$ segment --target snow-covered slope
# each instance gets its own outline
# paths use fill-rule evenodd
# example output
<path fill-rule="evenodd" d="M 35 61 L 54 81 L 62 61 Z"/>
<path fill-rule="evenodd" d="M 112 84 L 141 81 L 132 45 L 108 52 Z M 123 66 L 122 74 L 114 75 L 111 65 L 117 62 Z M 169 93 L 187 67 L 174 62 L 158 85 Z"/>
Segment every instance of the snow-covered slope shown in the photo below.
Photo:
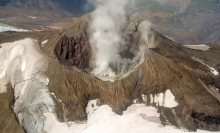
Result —
<path fill-rule="evenodd" d="M 123 115 L 119 115 L 115 114 L 112 110 L 112 108 L 107 105 L 97 106 L 95 100 L 91 100 L 93 101 L 89 102 L 87 108 L 90 108 L 90 111 L 93 110 L 95 111 L 93 113 L 88 115 L 88 121 L 84 123 L 74 123 L 76 122 L 63 123 L 59 122 L 56 117 L 51 113 L 47 113 L 43 114 L 47 117 L 45 124 L 44 130 L 48 133 L 102 133 L 156 133 L 184 133 L 188 132 L 171 126 L 165 126 L 161 124 L 160 115 L 157 109 L 151 106 L 147 106 L 144 104 L 134 104 L 130 106 L 127 110 L 123 112 Z M 210 133 L 209 131 L 199 130 L 196 132 L 201 133 Z"/>
<path fill-rule="evenodd" d="M 53 112 L 54 108 L 54 103 L 51 97 L 47 87 L 49 80 L 44 74 L 47 68 L 47 60 L 42 53 L 39 52 L 35 44 L 37 44 L 38 41 L 27 38 L 25 39 L 9 43 L 5 43 L 0 45 L 1 46 L 0 53 L 0 88 L 5 90 L 0 92 L 6 93 L 7 89 L 6 85 L 10 83 L 14 90 L 15 103 L 13 108 L 16 115 L 21 125 L 23 125 L 25 129 L 28 133 L 39 133 L 43 132 L 43 128 L 45 119 L 43 113 L 49 112 Z"/>

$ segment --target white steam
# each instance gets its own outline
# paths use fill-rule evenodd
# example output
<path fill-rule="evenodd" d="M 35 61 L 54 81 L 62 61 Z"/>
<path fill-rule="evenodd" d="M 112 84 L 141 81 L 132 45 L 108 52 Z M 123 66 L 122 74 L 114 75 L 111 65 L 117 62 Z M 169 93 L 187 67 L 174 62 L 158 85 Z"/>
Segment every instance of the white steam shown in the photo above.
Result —
<path fill-rule="evenodd" d="M 135 53 L 135 57 L 132 59 L 127 59 L 120 57 L 120 53 L 125 46 L 126 45 L 125 38 L 125 34 L 123 30 L 124 30 L 128 20 L 127 19 L 127 13 L 126 8 L 131 5 L 135 3 L 129 0 L 88 0 L 89 3 L 94 5 L 96 8 L 91 14 L 91 16 L 92 20 L 89 28 L 90 38 L 89 40 L 91 45 L 92 51 L 94 69 L 92 73 L 97 76 L 103 76 L 116 77 L 116 75 L 114 71 L 111 67 L 110 65 L 113 64 L 118 67 L 123 67 L 128 64 L 133 62 L 133 63 L 137 61 L 142 54 L 144 50 L 143 46 L 140 45 L 142 50 L 139 50 L 141 51 Z M 142 30 L 149 30 L 149 26 L 149 23 L 146 22 L 140 25 L 141 26 L 145 28 L 140 30 L 141 33 L 147 32 Z M 119 68 L 118 70 L 123 70 L 123 68 Z M 144 40 L 145 42 L 144 37 L 140 37 Z M 146 26 L 148 27 L 147 29 L 146 29 L 145 25 Z"/>
<path fill-rule="evenodd" d="M 142 32 L 141 33 L 140 44 L 144 45 L 145 44 L 149 44 L 149 38 L 148 37 L 150 29 L 151 23 L 148 21 L 144 21 L 140 23 L 138 29 L 138 31 Z"/>
<path fill-rule="evenodd" d="M 92 18 L 92 22 L 90 26 L 90 31 L 94 33 L 90 36 L 90 44 L 92 44 L 92 51 L 94 56 L 95 62 L 95 70 L 92 72 L 96 75 L 102 74 L 104 75 L 109 74 L 109 76 L 115 76 L 115 75 L 112 71 L 112 70 L 109 66 L 110 63 L 114 63 L 120 60 L 119 51 L 120 45 L 124 44 L 122 37 L 121 31 L 123 27 L 126 23 L 126 14 L 125 9 L 124 9 L 128 1 L 129 0 L 109 0 L 105 1 L 99 0 L 89 0 L 89 2 L 93 3 L 96 7 L 95 11 L 91 14 Z"/>

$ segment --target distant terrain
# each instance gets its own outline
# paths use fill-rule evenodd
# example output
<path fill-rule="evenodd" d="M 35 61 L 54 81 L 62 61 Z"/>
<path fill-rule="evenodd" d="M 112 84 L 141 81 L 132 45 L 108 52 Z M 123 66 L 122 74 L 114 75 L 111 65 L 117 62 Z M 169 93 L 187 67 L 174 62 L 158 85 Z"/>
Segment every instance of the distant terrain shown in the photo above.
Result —
<path fill-rule="evenodd" d="M 139 6 L 141 7 L 141 12 L 139 15 L 140 18 L 150 20 L 154 24 L 153 26 L 156 30 L 182 44 L 190 44 L 213 43 L 220 43 L 220 36 L 219 38 L 220 30 L 220 4 L 217 4 L 217 0 L 185 0 L 181 1 L 175 0 L 163 0 L 165 1 L 159 0 L 140 0 Z"/>
<path fill-rule="evenodd" d="M 85 0 L 0 0 L 0 23 L 3 23 L 19 27 L 28 29 L 41 30 L 50 30 L 50 29 L 54 30 L 60 29 L 72 22 L 74 17 L 78 17 L 84 13 L 85 13 L 84 9 L 83 9 L 86 2 Z"/>
<path fill-rule="evenodd" d="M 190 44 L 216 43 L 220 43 L 220 36 L 219 38 L 220 30 L 220 4 L 217 4 L 217 0 L 151 0 L 137 0 L 135 6 L 132 7 L 135 9 L 128 9 L 129 11 L 132 10 L 133 15 L 140 20 L 148 20 L 153 23 L 152 27 L 159 32 L 181 44 L 185 44 L 192 45 Z M 36 31 L 47 30 L 59 30 L 67 26 L 71 23 L 77 18 L 87 12 L 92 10 L 94 8 L 89 6 L 86 0 L 49 0 L 45 1 L 41 0 L 0 0 L 0 23 L 3 23 L 22 28 L 27 29 L 31 29 Z"/>

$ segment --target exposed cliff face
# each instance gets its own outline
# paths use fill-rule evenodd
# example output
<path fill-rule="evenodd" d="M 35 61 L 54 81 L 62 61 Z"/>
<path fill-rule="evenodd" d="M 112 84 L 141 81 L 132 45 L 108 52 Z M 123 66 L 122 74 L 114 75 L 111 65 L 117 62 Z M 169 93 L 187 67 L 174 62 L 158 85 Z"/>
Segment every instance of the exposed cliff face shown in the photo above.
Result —
<path fill-rule="evenodd" d="M 58 58 L 67 65 L 73 65 L 80 68 L 80 69 L 84 69 L 89 67 L 89 63 L 91 55 L 90 53 L 91 49 L 89 45 L 88 40 L 87 40 L 81 36 L 73 37 L 70 38 L 66 36 L 65 36 L 60 39 L 60 40 L 57 44 L 56 49 L 55 47 L 55 52 Z"/>

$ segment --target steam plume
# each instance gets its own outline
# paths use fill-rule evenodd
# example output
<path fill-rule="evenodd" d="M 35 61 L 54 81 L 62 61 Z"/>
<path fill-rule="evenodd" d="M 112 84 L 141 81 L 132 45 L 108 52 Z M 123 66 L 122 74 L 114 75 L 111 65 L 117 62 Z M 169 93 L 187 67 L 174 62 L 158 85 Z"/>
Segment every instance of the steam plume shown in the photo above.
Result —
<path fill-rule="evenodd" d="M 110 63 L 114 63 L 120 60 L 119 51 L 120 45 L 124 45 L 124 41 L 122 39 L 121 31 L 123 27 L 126 23 L 126 16 L 125 7 L 128 2 L 128 0 L 104 0 L 106 1 L 100 0 L 89 0 L 89 2 L 94 4 L 96 7 L 95 11 L 91 14 L 92 18 L 92 22 L 90 26 L 90 31 L 94 33 L 90 36 L 90 44 L 92 44 L 92 49 L 95 60 L 95 65 L 96 69 L 93 71 L 95 75 L 101 74 L 106 75 L 104 74 L 109 74 L 109 76 L 114 76 L 114 74 L 109 66 Z"/>
<path fill-rule="evenodd" d="M 94 5 L 96 8 L 91 14 L 92 21 L 91 22 L 89 29 L 90 34 L 90 38 L 89 40 L 91 45 L 93 58 L 95 62 L 94 61 L 94 65 L 95 69 L 93 70 L 93 74 L 99 76 L 106 76 L 115 77 L 116 75 L 115 73 L 110 66 L 110 64 L 123 64 L 125 65 L 129 63 L 135 62 L 141 54 L 143 52 L 136 52 L 136 55 L 133 60 L 129 59 L 122 59 L 119 53 L 120 53 L 122 48 L 126 45 L 125 38 L 122 31 L 125 27 L 127 23 L 127 14 L 128 16 L 126 9 L 128 5 L 133 5 L 132 1 L 128 0 L 104 0 L 106 1 L 100 0 L 88 0 L 89 3 Z"/>
<path fill-rule="evenodd" d="M 150 33 L 151 22 L 150 24 L 150 22 L 145 20 L 146 21 L 142 21 L 140 24 L 139 23 L 138 30 L 141 34 L 140 42 L 140 46 L 142 47 L 144 46 L 148 48 L 155 48 L 156 46 L 154 40 L 148 40 L 150 39 L 154 39 L 149 37 Z"/>

